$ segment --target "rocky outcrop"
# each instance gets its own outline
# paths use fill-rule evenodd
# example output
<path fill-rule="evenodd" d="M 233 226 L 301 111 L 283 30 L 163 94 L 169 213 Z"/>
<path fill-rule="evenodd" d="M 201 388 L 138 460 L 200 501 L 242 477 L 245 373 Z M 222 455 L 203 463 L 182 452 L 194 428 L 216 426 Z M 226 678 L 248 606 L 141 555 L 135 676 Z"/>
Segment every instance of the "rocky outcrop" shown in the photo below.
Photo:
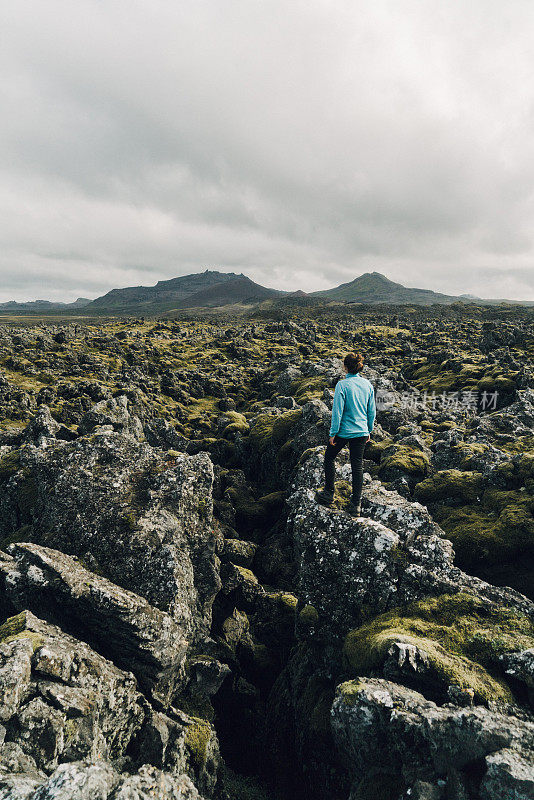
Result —
<path fill-rule="evenodd" d="M 454 565 L 454 551 L 450 543 L 422 505 L 410 502 L 395 492 L 386 490 L 378 481 L 369 481 L 365 484 L 362 503 L 364 517 L 355 518 L 344 512 L 342 503 L 332 509 L 317 504 L 313 494 L 321 481 L 323 448 L 307 451 L 302 457 L 288 502 L 290 509 L 288 523 L 292 531 L 298 575 L 298 593 L 301 604 L 313 607 L 317 613 L 312 629 L 315 634 L 333 643 L 362 621 L 396 606 L 403 606 L 429 596 L 468 591 L 492 601 L 508 605 L 526 614 L 534 614 L 534 605 L 519 593 L 510 589 L 495 587 L 464 573 Z M 339 477 L 347 476 L 347 464 L 339 469 Z"/>
<path fill-rule="evenodd" d="M 4 707 L 1 718 L 6 732 L 0 757 L 1 797 L 66 797 L 141 798 L 155 796 L 211 797 L 217 784 L 220 759 L 217 737 L 209 720 L 182 712 L 183 704 L 193 711 L 218 689 L 229 669 L 211 656 L 199 657 L 205 642 L 209 650 L 212 601 L 220 586 L 216 528 L 212 516 L 213 469 L 208 455 L 164 454 L 129 434 L 104 427 L 71 441 L 55 439 L 55 426 L 46 426 L 47 415 L 42 413 L 16 449 L 6 447 L 0 470 L 2 527 L 7 552 L 0 554 L 1 603 L 5 615 L 17 611 L 0 631 L 6 661 L 2 671 Z"/>
<path fill-rule="evenodd" d="M 395 798 L 407 796 L 460 799 L 469 796 L 489 800 L 508 797 L 526 800 L 534 796 L 534 771 L 532 767 L 532 754 L 534 750 L 534 723 L 489 711 L 481 707 L 470 708 L 440 707 L 425 699 L 423 695 L 392 682 L 369 678 L 360 679 L 339 685 L 331 712 L 332 728 L 336 745 L 347 766 L 353 783 L 351 798 L 378 796 Z M 427 795 L 421 795 L 425 783 Z"/>
<path fill-rule="evenodd" d="M 8 454 L 9 470 L 0 475 L 0 535 L 5 541 L 30 540 L 81 558 L 89 569 L 146 598 L 149 603 L 174 617 L 190 639 L 208 634 L 210 626 L 212 601 L 220 586 L 213 528 L 211 491 L 213 470 L 208 454 L 202 453 L 191 457 L 181 453 L 167 456 L 125 434 L 105 430 L 67 443 L 49 439 L 46 447 L 25 446 Z"/>
<path fill-rule="evenodd" d="M 10 556 L 0 556 L 0 582 L 5 595 L 18 610 L 27 608 L 61 622 L 79 637 L 85 636 L 118 665 L 133 672 L 145 692 L 154 700 L 164 707 L 168 706 L 176 690 L 188 646 L 185 630 L 168 614 L 152 606 L 142 597 L 124 589 L 82 567 L 79 561 L 58 551 L 29 543 L 10 545 Z"/>
<path fill-rule="evenodd" d="M 0 773 L 0 799 L 5 800 L 155 800 L 202 800 L 194 785 L 187 776 L 163 772 L 147 765 L 142 767 L 136 774 L 121 777 L 111 765 L 104 763 L 76 762 L 60 765 L 48 779 L 41 781 L 15 774 L 3 776 Z"/>
<path fill-rule="evenodd" d="M 170 706 L 165 714 L 154 710 L 140 691 L 134 674 L 120 669 L 85 643 L 26 610 L 7 620 L 0 629 L 0 716 L 3 740 L 0 749 L 0 798 L 33 797 L 31 791 L 39 789 L 35 797 L 66 798 L 89 782 L 80 797 L 111 796 L 111 790 L 119 786 L 122 792 L 118 797 L 137 797 L 134 791 L 149 793 L 157 788 L 170 792 L 182 784 L 197 797 L 188 779 L 177 775 L 187 773 L 208 797 L 214 792 L 220 760 L 217 739 L 208 721 L 192 717 Z M 133 772 L 144 763 L 145 768 L 122 783 L 116 770 Z M 88 789 L 104 780 L 100 795 L 91 794 Z M 102 771 L 94 771 L 90 763 L 96 761 Z M 81 767 L 73 763 L 81 759 L 89 763 Z"/>
<path fill-rule="evenodd" d="M 61 762 L 82 759 L 117 759 L 124 756 L 135 732 L 145 717 L 144 704 L 133 675 L 120 669 L 85 644 L 65 633 L 58 627 L 44 622 L 28 611 L 23 611 L 7 620 L 0 629 L 0 704 L 0 716 L 4 730 L 4 743 L 0 752 L 0 763 L 6 767 L 13 756 L 13 747 L 20 749 L 34 769 L 49 774 Z"/>

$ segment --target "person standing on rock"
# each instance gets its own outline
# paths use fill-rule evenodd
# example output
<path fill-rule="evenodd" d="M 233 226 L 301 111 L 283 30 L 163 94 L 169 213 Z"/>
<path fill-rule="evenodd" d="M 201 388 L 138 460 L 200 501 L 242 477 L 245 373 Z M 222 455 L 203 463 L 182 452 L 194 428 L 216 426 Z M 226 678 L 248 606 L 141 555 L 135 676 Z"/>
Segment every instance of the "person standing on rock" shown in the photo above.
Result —
<path fill-rule="evenodd" d="M 316 493 L 316 498 L 321 504 L 331 505 L 334 499 L 335 479 L 335 458 L 345 445 L 349 445 L 352 476 L 352 498 L 345 510 L 350 514 L 358 517 L 361 513 L 361 497 L 363 481 L 363 455 L 365 446 L 369 439 L 373 429 L 376 413 L 374 391 L 371 382 L 360 375 L 364 360 L 361 354 L 350 353 L 344 357 L 344 367 L 347 375 L 336 384 L 334 395 L 330 432 L 324 461 L 325 473 L 325 488 Z"/>

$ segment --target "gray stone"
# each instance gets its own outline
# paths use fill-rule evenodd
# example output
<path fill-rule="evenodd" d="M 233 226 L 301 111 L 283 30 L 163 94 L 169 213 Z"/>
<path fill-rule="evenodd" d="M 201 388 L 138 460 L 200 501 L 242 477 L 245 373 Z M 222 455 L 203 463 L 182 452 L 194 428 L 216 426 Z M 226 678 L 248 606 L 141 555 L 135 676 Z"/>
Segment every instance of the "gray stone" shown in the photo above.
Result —
<path fill-rule="evenodd" d="M 65 621 L 73 632 L 88 640 L 122 667 L 133 671 L 143 689 L 162 705 L 168 705 L 175 689 L 188 646 L 184 631 L 170 615 L 152 606 L 142 597 L 124 589 L 82 567 L 78 560 L 54 550 L 30 543 L 11 545 L 9 558 L 0 558 L 0 579 L 5 593 L 17 609 L 29 608 L 36 612 L 46 613 L 55 621 Z"/>

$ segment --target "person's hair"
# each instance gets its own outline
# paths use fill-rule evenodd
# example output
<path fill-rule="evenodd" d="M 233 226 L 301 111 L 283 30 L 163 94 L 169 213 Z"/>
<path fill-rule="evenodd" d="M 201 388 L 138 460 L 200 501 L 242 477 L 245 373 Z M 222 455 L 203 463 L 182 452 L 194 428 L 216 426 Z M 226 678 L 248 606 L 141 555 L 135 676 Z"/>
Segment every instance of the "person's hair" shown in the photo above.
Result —
<path fill-rule="evenodd" d="M 350 353 L 345 356 L 344 361 L 344 365 L 346 366 L 349 373 L 357 373 L 363 368 L 364 360 L 363 356 L 359 353 Z"/>

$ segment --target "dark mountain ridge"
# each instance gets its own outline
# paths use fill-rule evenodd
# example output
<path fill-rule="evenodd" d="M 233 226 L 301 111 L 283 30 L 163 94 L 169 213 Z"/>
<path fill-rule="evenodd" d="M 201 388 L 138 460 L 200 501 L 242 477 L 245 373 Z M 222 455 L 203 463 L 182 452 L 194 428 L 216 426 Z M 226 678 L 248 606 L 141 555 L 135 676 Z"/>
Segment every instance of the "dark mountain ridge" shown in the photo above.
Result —
<path fill-rule="evenodd" d="M 409 305 L 430 306 L 435 304 L 446 305 L 457 303 L 483 306 L 504 304 L 534 306 L 534 301 L 514 301 L 498 299 L 484 299 L 468 294 L 457 296 L 414 287 L 406 287 L 375 271 L 362 274 L 353 280 L 327 290 L 306 293 L 301 290 L 290 292 L 269 288 L 256 283 L 242 273 L 224 272 L 206 269 L 205 271 L 159 281 L 153 286 L 139 286 L 114 289 L 91 301 L 81 297 L 73 303 L 57 303 L 41 300 L 19 303 L 12 301 L 0 304 L 0 311 L 16 313 L 32 312 L 43 313 L 72 312 L 82 307 L 85 315 L 154 315 L 189 309 L 208 309 L 278 303 L 294 306 L 307 306 L 321 304 L 366 304 Z"/>

